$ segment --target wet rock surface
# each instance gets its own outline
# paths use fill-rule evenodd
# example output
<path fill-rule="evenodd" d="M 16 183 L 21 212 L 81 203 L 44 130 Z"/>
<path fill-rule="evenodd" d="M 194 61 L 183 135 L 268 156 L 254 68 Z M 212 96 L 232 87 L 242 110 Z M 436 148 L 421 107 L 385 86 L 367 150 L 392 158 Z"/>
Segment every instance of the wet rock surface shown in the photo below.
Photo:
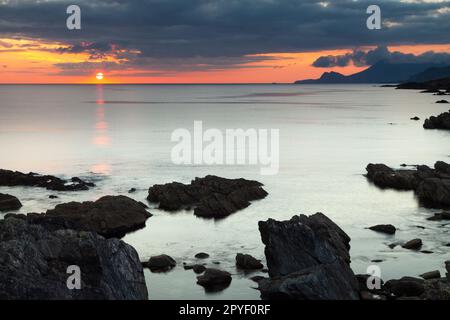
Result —
<path fill-rule="evenodd" d="M 178 182 L 174 182 L 162 185 L 155 185 L 149 188 L 149 194 L 147 198 L 150 202 L 159 203 L 159 208 L 168 211 L 174 211 L 189 207 L 194 207 L 194 215 L 206 218 L 223 218 L 250 205 L 250 201 L 262 199 L 267 196 L 267 192 L 262 188 L 262 184 L 258 182 L 244 179 L 230 179 L 209 175 L 203 178 L 196 178 L 189 184 L 183 184 Z"/>
<path fill-rule="evenodd" d="M 176 261 L 171 257 L 167 255 L 164 254 L 156 256 L 152 256 L 147 262 L 142 263 L 143 267 L 149 268 L 152 272 L 165 272 L 170 270 L 176 266 Z"/>
<path fill-rule="evenodd" d="M 125 196 L 105 196 L 94 202 L 73 202 L 61 204 L 41 215 L 31 215 L 30 219 L 34 220 L 59 219 L 71 225 L 72 229 L 83 230 L 93 231 L 106 237 L 122 237 L 127 233 L 144 227 L 146 220 L 152 215 L 146 209 L 145 205 Z"/>
<path fill-rule="evenodd" d="M 236 256 L 236 264 L 237 268 L 244 270 L 254 270 L 261 269 L 264 267 L 260 260 L 258 260 L 250 255 L 246 254 L 238 253 Z"/>
<path fill-rule="evenodd" d="M 21 172 L 8 170 L 0 169 L 0 186 L 21 186 L 38 187 L 45 188 L 49 190 L 58 191 L 78 191 L 87 190 L 91 187 L 95 187 L 95 184 L 85 181 L 77 177 L 72 178 L 69 180 L 65 180 L 54 176 L 48 175 L 42 175 L 35 173 L 31 172 L 27 174 Z"/>
<path fill-rule="evenodd" d="M 395 234 L 396 230 L 396 227 L 390 224 L 379 224 L 381 225 L 377 225 L 369 227 L 369 229 L 374 231 L 391 235 Z"/>
<path fill-rule="evenodd" d="M 431 116 L 430 118 L 426 119 L 423 125 L 424 129 L 435 129 L 450 130 L 450 112 L 446 112 L 436 116 Z M 444 102 L 439 102 L 442 103 Z"/>
<path fill-rule="evenodd" d="M 413 250 L 420 250 L 423 244 L 421 239 L 413 239 L 407 242 L 403 245 L 402 246 L 403 248 Z"/>
<path fill-rule="evenodd" d="M 264 222 L 258 222 L 262 240 L 265 245 L 265 253 L 269 271 L 270 279 L 262 279 L 258 284 L 262 299 L 303 299 L 312 300 L 359 299 L 358 281 L 350 267 L 349 245 L 350 239 L 347 234 L 323 214 L 319 213 L 308 217 L 304 215 L 294 217 L 288 221 L 277 221 L 270 219 Z"/>
<path fill-rule="evenodd" d="M 211 268 L 207 268 L 203 275 L 197 277 L 197 284 L 205 288 L 206 291 L 213 292 L 220 291 L 228 287 L 232 280 L 231 274 L 225 271 L 220 270 Z"/>
<path fill-rule="evenodd" d="M 428 207 L 441 208 L 445 208 L 450 207 L 450 165 L 442 161 L 437 161 L 433 168 L 423 165 L 416 166 L 416 170 L 402 170 L 404 169 L 395 170 L 383 164 L 369 164 L 366 169 L 367 173 L 366 177 L 377 186 L 381 188 L 390 188 L 398 190 L 413 190 L 422 204 Z"/>
<path fill-rule="evenodd" d="M 11 217 L 0 222 L 0 299 L 89 299 L 147 299 L 147 291 L 143 271 L 136 250 L 119 239 L 106 239 L 94 233 L 82 231 L 59 229 L 59 225 L 44 225 L 34 224 L 22 219 Z M 67 286 L 68 277 L 67 268 L 74 265 L 80 268 L 81 290 L 69 290 Z"/>
<path fill-rule="evenodd" d="M 12 211 L 20 209 L 22 206 L 21 202 L 17 198 L 13 196 L 8 194 L 4 194 L 0 193 L 0 212 L 8 211 Z"/>

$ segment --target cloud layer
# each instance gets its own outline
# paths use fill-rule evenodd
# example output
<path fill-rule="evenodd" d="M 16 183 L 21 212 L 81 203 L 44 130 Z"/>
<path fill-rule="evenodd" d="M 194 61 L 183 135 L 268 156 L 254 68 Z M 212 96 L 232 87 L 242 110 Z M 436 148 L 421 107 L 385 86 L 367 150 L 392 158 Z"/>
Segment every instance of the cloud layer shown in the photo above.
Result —
<path fill-rule="evenodd" d="M 2 0 L 0 4 L 0 38 L 19 37 L 57 41 L 69 45 L 60 53 L 87 52 L 95 59 L 105 54 L 123 55 L 128 65 L 145 65 L 154 69 L 161 69 L 168 65 L 178 64 L 186 69 L 233 67 L 251 59 L 249 55 L 264 53 L 303 51 L 381 45 L 375 52 L 365 54 L 356 50 L 351 57 L 322 58 L 316 62 L 317 66 L 347 65 L 349 61 L 367 65 L 373 56 L 388 54 L 383 46 L 397 44 L 450 43 L 450 1 L 404 1 L 382 0 L 376 2 L 381 8 L 384 28 L 380 30 L 367 30 L 366 25 L 366 8 L 374 1 L 336 0 L 327 2 L 308 0 L 116 0 L 74 0 L 34 1 Z M 82 14 L 82 31 L 69 31 L 66 27 L 66 7 L 70 4 L 80 5 Z M 207 61 L 202 67 L 198 65 L 199 56 Z"/>

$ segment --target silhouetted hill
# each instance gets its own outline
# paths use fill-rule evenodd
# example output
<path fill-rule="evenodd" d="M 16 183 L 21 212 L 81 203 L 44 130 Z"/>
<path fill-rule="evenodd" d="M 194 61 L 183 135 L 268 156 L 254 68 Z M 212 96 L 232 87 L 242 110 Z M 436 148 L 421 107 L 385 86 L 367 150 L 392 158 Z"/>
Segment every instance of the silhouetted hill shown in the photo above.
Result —
<path fill-rule="evenodd" d="M 449 92 L 450 94 L 450 77 L 446 77 L 448 78 L 437 79 L 423 82 L 409 82 L 403 83 L 397 86 L 397 89 L 417 89 L 426 90 L 430 92 L 432 92 L 440 90 L 446 90 L 448 94 Z"/>
<path fill-rule="evenodd" d="M 424 82 L 437 79 L 450 78 L 450 66 L 446 66 L 444 67 L 437 67 L 429 68 L 424 71 L 412 76 L 408 81 L 411 82 Z"/>
<path fill-rule="evenodd" d="M 385 61 L 381 61 L 360 72 L 347 76 L 341 74 L 336 72 L 326 72 L 318 79 L 301 80 L 294 83 L 299 84 L 342 84 L 369 83 L 400 83 L 408 80 L 413 76 L 430 68 L 434 67 L 438 67 L 438 65 L 429 63 L 418 64 L 412 63 L 390 63 Z"/>

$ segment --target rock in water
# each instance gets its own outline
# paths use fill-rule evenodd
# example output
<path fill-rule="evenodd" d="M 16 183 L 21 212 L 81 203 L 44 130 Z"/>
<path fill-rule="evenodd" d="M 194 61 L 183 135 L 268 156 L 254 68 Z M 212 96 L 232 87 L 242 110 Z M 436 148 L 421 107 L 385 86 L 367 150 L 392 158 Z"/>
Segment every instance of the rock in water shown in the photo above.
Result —
<path fill-rule="evenodd" d="M 425 280 L 411 277 L 404 277 L 397 280 L 390 280 L 386 282 L 385 287 L 391 293 L 398 297 L 410 297 L 419 296 L 423 294 L 425 290 L 424 286 Z"/>
<path fill-rule="evenodd" d="M 446 112 L 436 116 L 432 116 L 429 118 L 425 120 L 423 127 L 426 129 L 437 129 L 450 130 L 450 112 Z"/>
<path fill-rule="evenodd" d="M 420 239 L 414 239 L 405 243 L 402 247 L 406 249 L 415 250 L 419 250 L 422 246 L 422 240 Z"/>
<path fill-rule="evenodd" d="M 376 225 L 368 228 L 371 230 L 375 231 L 392 235 L 395 234 L 396 230 L 396 228 L 392 225 L 389 224 L 385 225 Z"/>
<path fill-rule="evenodd" d="M 225 271 L 220 270 L 211 268 L 205 270 L 203 275 L 197 277 L 197 284 L 204 287 L 206 291 L 221 291 L 229 286 L 232 280 L 231 274 Z"/>
<path fill-rule="evenodd" d="M 155 185 L 149 188 L 149 194 L 147 199 L 151 202 L 159 203 L 159 208 L 168 211 L 174 211 L 189 207 L 194 206 L 194 214 L 200 217 L 209 218 L 222 218 L 249 206 L 251 201 L 266 198 L 267 192 L 262 188 L 262 184 L 256 181 L 241 179 L 228 179 L 209 175 L 203 178 L 196 178 L 188 185 L 176 182 L 169 183 L 164 185 Z"/>
<path fill-rule="evenodd" d="M 294 216 L 291 220 L 282 222 L 271 219 L 264 222 L 258 222 L 262 240 L 265 245 L 265 253 L 269 270 L 270 279 L 261 280 L 258 284 L 262 299 L 303 299 L 322 300 L 359 299 L 358 282 L 350 266 L 349 246 L 350 238 L 336 224 L 320 212 L 309 217 L 304 215 Z"/>
<path fill-rule="evenodd" d="M 93 231 L 106 237 L 122 237 L 127 233 L 144 227 L 146 220 L 152 215 L 146 211 L 146 206 L 142 203 L 134 200 L 125 196 L 105 196 L 94 202 L 71 202 L 58 205 L 53 209 L 47 211 L 43 218 L 49 217 L 52 218 L 58 217 L 78 225 L 77 229 Z"/>
<path fill-rule="evenodd" d="M 416 187 L 417 183 L 415 176 L 416 170 L 394 170 L 383 164 L 370 164 L 366 167 L 367 173 L 366 177 L 376 185 L 381 188 L 391 188 L 399 190 L 412 190 Z"/>
<path fill-rule="evenodd" d="M 156 256 L 152 256 L 149 260 L 148 262 L 144 262 L 142 265 L 145 267 L 149 268 L 152 272 L 165 272 L 170 270 L 176 266 L 176 261 L 171 257 L 167 255 L 163 254 L 162 255 Z"/>
<path fill-rule="evenodd" d="M 441 208 L 445 208 L 450 207 L 450 165 L 442 161 L 437 161 L 434 166 L 434 169 L 424 165 L 419 165 L 416 170 L 395 170 L 390 168 L 383 164 L 369 164 L 366 169 L 367 171 L 367 178 L 380 188 L 390 188 L 400 190 L 414 190 L 421 203 L 428 207 Z"/>
<path fill-rule="evenodd" d="M 7 194 L 4 194 L 0 193 L 0 212 L 5 211 L 19 210 L 22 206 L 21 202 L 15 197 L 11 195 Z"/>
<path fill-rule="evenodd" d="M 263 264 L 258 260 L 250 255 L 246 254 L 238 253 L 236 256 L 236 265 L 239 269 L 248 270 L 254 270 L 261 269 L 263 268 Z"/>
<path fill-rule="evenodd" d="M 70 181 L 64 180 L 54 176 L 48 175 L 41 175 L 31 172 L 27 174 L 20 172 L 0 169 L 0 186 L 23 186 L 40 187 L 45 188 L 49 190 L 60 191 L 78 191 L 87 190 L 91 187 L 95 187 L 95 184 L 84 181 L 82 179 L 75 177 L 70 179 Z"/>
<path fill-rule="evenodd" d="M 94 233 L 81 231 L 48 229 L 44 226 L 30 223 L 22 219 L 9 218 L 0 222 L 0 299 L 43 299 L 47 300 L 60 299 L 148 299 L 147 290 L 142 267 L 136 252 L 132 247 L 117 239 L 106 239 Z M 67 286 L 68 277 L 73 273 L 67 273 L 69 266 L 76 266 L 80 268 L 81 289 L 69 290 Z"/>

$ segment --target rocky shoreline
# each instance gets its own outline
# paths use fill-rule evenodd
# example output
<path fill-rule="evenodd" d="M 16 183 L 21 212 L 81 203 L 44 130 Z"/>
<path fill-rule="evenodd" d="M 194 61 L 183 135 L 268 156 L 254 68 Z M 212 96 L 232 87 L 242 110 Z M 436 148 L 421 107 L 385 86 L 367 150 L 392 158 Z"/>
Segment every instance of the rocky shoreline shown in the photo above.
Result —
<path fill-rule="evenodd" d="M 95 201 L 62 203 L 44 213 L 15 214 L 11 212 L 21 207 L 20 200 L 11 195 L 0 194 L 0 208 L 8 212 L 0 222 L 0 299 L 148 299 L 148 294 L 143 271 L 146 267 L 152 272 L 168 272 L 177 267 L 177 260 L 165 254 L 153 256 L 146 261 L 140 261 L 135 249 L 117 238 L 143 227 L 151 216 L 146 205 L 125 196 L 106 196 Z M 310 216 L 300 215 L 286 221 L 266 220 L 258 223 L 267 264 L 266 269 L 261 261 L 246 253 L 237 253 L 235 259 L 236 270 L 268 272 L 268 276 L 251 277 L 257 284 L 262 299 L 341 300 L 392 300 L 419 299 L 423 300 L 450 299 L 449 262 L 444 262 L 448 274 L 443 278 L 439 271 L 433 270 L 422 274 L 421 278 L 405 277 L 384 282 L 369 275 L 355 275 L 350 266 L 350 238 L 337 224 L 320 212 Z M 252 201 L 265 198 L 267 193 L 257 181 L 206 176 L 194 179 L 189 185 L 176 182 L 149 187 L 148 201 L 158 204 L 161 209 L 168 211 L 192 209 L 197 217 L 222 218 L 249 206 Z M 367 179 L 379 187 L 414 191 L 421 203 L 441 208 L 450 207 L 450 165 L 439 160 L 432 169 L 426 166 L 415 166 L 411 169 L 393 169 L 383 164 L 368 164 Z M 214 267 L 204 262 L 210 255 L 201 251 L 195 255 L 195 264 L 183 263 L 183 268 L 197 274 L 197 284 L 207 292 L 223 291 L 233 282 L 233 274 L 219 266 L 219 262 L 213 261 Z M 83 272 L 81 290 L 69 290 L 67 286 L 67 267 L 78 266 Z M 391 225 L 375 225 L 368 229 L 393 235 L 397 229 Z M 421 250 L 422 239 L 413 239 L 401 245 L 406 249 Z M 450 214 L 444 212 L 436 214 L 428 219 L 448 219 Z M 379 286 L 369 285 L 375 281 Z M 33 183 L 33 187 L 43 187 Z"/>

